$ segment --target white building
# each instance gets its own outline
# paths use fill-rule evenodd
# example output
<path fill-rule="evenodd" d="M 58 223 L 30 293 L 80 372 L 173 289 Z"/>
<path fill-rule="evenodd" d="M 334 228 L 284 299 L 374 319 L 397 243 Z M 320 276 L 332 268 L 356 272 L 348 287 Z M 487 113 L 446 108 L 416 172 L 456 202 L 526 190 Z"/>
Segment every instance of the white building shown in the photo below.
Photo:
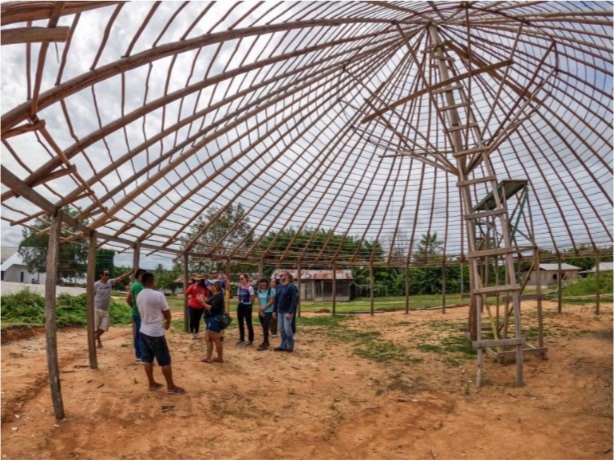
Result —
<path fill-rule="evenodd" d="M 6 282 L 31 283 L 36 283 L 45 284 L 46 275 L 43 273 L 32 273 L 28 272 L 27 266 L 17 251 L 18 247 L 2 247 L 2 259 L 0 268 L 1 272 L 1 280 Z"/>

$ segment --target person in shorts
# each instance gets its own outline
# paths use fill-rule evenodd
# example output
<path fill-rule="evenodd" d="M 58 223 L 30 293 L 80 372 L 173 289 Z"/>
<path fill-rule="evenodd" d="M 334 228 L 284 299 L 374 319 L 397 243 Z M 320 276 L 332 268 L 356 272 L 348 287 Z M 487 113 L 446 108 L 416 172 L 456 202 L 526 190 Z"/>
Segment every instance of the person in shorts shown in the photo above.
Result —
<path fill-rule="evenodd" d="M 206 312 L 205 315 L 206 330 L 205 339 L 207 347 L 207 356 L 200 361 L 206 363 L 212 363 L 214 362 L 223 363 L 223 345 L 221 339 L 221 332 L 224 331 L 220 328 L 219 321 L 221 315 L 225 312 L 224 295 L 220 282 L 217 281 L 210 284 L 209 289 L 213 295 L 207 300 L 203 300 L 204 307 Z M 215 345 L 217 357 L 212 358 L 213 346 Z"/>
<path fill-rule="evenodd" d="M 135 270 L 115 278 L 110 278 L 110 271 L 107 269 L 103 269 L 100 274 L 100 279 L 94 283 L 95 330 L 95 337 L 98 349 L 102 347 L 101 338 L 102 334 L 109 330 L 109 312 L 112 286 L 117 283 L 129 277 Z"/>
<path fill-rule="evenodd" d="M 166 382 L 168 394 L 185 394 L 186 390 L 174 384 L 172 373 L 170 352 L 165 337 L 165 330 L 170 329 L 171 319 L 171 313 L 164 294 L 156 290 L 154 274 L 147 272 L 140 278 L 144 289 L 137 295 L 137 303 L 141 321 L 140 331 L 142 360 L 149 385 L 149 390 L 154 391 L 164 386 L 153 379 L 153 360 L 155 356 Z"/>

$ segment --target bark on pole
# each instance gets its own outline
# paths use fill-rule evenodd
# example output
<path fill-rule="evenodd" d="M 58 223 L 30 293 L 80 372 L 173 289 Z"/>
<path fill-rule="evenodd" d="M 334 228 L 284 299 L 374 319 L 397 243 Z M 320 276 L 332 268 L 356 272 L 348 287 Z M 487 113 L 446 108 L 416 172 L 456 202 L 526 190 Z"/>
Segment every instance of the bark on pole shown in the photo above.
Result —
<path fill-rule="evenodd" d="M 370 313 L 372 317 L 374 314 L 374 269 L 373 262 L 371 259 L 370 266 Z"/>
<path fill-rule="evenodd" d="M 558 253 L 558 271 L 557 275 L 558 295 L 558 304 L 557 309 L 558 313 L 562 313 L 562 266 L 561 255 L 562 254 Z"/>
<path fill-rule="evenodd" d="M 337 292 L 336 273 L 336 265 L 334 262 L 332 265 L 332 309 L 333 315 L 336 315 Z"/>
<path fill-rule="evenodd" d="M 134 246 L 133 261 L 133 265 L 132 265 L 134 273 L 139 269 L 140 263 L 140 243 L 136 242 Z M 136 323 L 133 318 L 132 320 L 133 338 L 137 338 L 138 334 L 139 336 L 139 331 L 136 331 Z M 133 302 L 135 301 L 134 299 Z"/>
<path fill-rule="evenodd" d="M 184 331 L 189 333 L 188 306 L 188 300 L 186 295 L 185 297 L 185 293 L 188 287 L 189 273 L 189 257 L 188 253 L 183 253 L 183 281 L 184 279 L 183 288 L 183 302 L 184 324 Z M 225 307 L 228 309 L 228 306 Z"/>
<path fill-rule="evenodd" d="M 64 412 L 61 390 L 58 361 L 57 340 L 56 311 L 56 286 L 58 275 L 59 246 L 62 216 L 62 211 L 58 211 L 51 218 L 46 270 L 47 276 L 45 286 L 45 328 L 47 351 L 47 360 L 52 402 L 56 418 L 63 419 L 65 415 Z"/>
<path fill-rule="evenodd" d="M 297 265 L 297 278 L 296 283 L 298 291 L 297 310 L 297 317 L 300 318 L 301 316 L 301 282 L 300 284 L 301 276 L 301 262 L 299 258 Z"/>
<path fill-rule="evenodd" d="M 89 365 L 91 369 L 97 369 L 97 354 L 95 342 L 95 317 L 94 294 L 94 285 L 96 278 L 97 232 L 93 231 L 90 234 L 88 250 L 87 276 L 86 287 L 86 306 L 87 328 L 87 337 L 89 361 Z"/>
<path fill-rule="evenodd" d="M 409 273 L 410 273 L 409 266 L 409 262 L 408 262 L 405 267 L 405 314 L 409 314 L 409 296 L 410 292 Z"/>
<path fill-rule="evenodd" d="M 599 269 L 600 263 L 600 256 L 599 251 L 595 248 L 595 272 L 596 294 L 596 299 L 595 314 L 600 316 L 600 267 Z"/>

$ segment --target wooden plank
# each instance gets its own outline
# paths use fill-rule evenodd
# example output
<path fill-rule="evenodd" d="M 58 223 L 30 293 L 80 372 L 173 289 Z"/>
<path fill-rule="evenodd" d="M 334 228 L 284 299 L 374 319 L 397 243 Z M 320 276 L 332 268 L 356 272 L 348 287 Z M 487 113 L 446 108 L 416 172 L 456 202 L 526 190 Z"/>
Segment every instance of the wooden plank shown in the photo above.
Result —
<path fill-rule="evenodd" d="M 25 43 L 48 42 L 65 42 L 68 38 L 70 29 L 67 27 L 62 26 L 53 28 L 41 27 L 29 27 L 5 29 L 0 32 L 0 43 L 3 45 L 7 45 Z"/>
<path fill-rule="evenodd" d="M 493 256 L 504 255 L 509 254 L 514 252 L 514 248 L 495 248 L 493 249 L 489 249 L 473 251 L 468 253 L 468 258 L 470 259 L 475 258 L 479 258 Z"/>
<path fill-rule="evenodd" d="M 502 215 L 506 213 L 506 209 L 501 209 L 499 210 L 493 210 L 482 212 L 470 213 L 466 215 L 465 215 L 464 219 L 478 219 L 487 217 L 494 216 Z"/>
<path fill-rule="evenodd" d="M 503 292 L 507 292 L 516 291 L 520 290 L 520 286 L 516 284 L 511 284 L 509 285 L 502 285 L 489 287 L 477 288 L 473 290 L 473 294 L 494 294 Z"/>
<path fill-rule="evenodd" d="M 45 329 L 47 356 L 47 362 L 51 395 L 55 416 L 58 419 L 64 419 L 64 409 L 62 400 L 58 358 L 56 312 L 56 286 L 58 274 L 59 245 L 63 212 L 59 211 L 52 216 L 48 247 L 46 270 L 45 295 Z"/>
<path fill-rule="evenodd" d="M 452 84 L 485 72 L 491 72 L 497 69 L 513 64 L 513 60 L 505 60 L 500 62 L 488 65 L 472 71 L 464 73 L 425 88 L 399 100 L 365 117 L 361 121 L 361 123 L 369 122 L 382 115 L 386 112 L 400 105 L 405 104 L 417 98 L 434 91 L 448 86 Z"/>
<path fill-rule="evenodd" d="M 496 351 L 492 351 L 487 348 L 486 351 L 493 357 L 498 359 L 505 358 L 511 358 L 517 356 L 517 350 L 502 351 L 498 352 Z M 528 347 L 522 349 L 523 354 L 526 353 L 537 353 L 544 354 L 548 351 L 548 347 L 537 347 L 531 346 L 527 344 Z"/>
<path fill-rule="evenodd" d="M 477 184 L 483 183 L 496 180 L 496 177 L 492 176 L 485 176 L 485 177 L 468 180 L 461 180 L 456 183 L 457 188 L 458 187 L 462 187 Z"/>
<path fill-rule="evenodd" d="M 513 338 L 494 340 L 484 340 L 472 341 L 472 346 L 477 349 L 482 348 L 501 347 L 506 346 L 525 345 L 526 343 L 525 338 Z"/>

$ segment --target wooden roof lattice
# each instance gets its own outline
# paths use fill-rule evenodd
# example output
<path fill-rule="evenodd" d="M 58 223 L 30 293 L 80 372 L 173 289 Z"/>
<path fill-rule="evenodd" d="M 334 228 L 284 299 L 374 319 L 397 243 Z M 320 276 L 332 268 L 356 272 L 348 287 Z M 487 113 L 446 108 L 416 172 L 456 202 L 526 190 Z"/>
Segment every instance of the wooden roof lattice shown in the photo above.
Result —
<path fill-rule="evenodd" d="M 425 234 L 436 232 L 449 256 L 467 251 L 459 196 L 457 160 L 476 177 L 484 172 L 486 157 L 500 178 L 528 178 L 532 194 L 530 202 L 537 246 L 553 251 L 612 245 L 612 5 L 602 2 L 300 2 L 6 2 L 2 4 L 2 219 L 12 225 L 27 225 L 67 204 L 79 211 L 72 223 L 84 233 L 95 230 L 104 246 L 121 252 L 138 242 L 144 250 L 178 255 L 186 251 L 197 257 L 280 263 L 405 265 Z M 205 242 L 188 232 L 199 217 L 213 209 L 217 214 L 241 204 L 252 232 L 246 238 L 231 238 L 234 228 Z M 455 126 L 442 116 L 444 95 L 452 90 L 463 96 L 453 108 L 464 122 Z M 377 255 L 370 245 L 350 253 L 344 242 L 380 242 L 384 255 Z M 436 60 L 445 60 L 452 74 L 444 81 L 437 71 Z M 474 183 L 474 204 L 486 196 L 484 184 Z M 325 232 L 329 237 L 315 249 L 316 235 L 307 231 Z M 279 233 L 291 230 L 296 233 L 281 247 Z M 463 151 L 453 150 L 457 141 L 467 147 Z M 442 42 L 432 40 L 435 28 Z"/>

